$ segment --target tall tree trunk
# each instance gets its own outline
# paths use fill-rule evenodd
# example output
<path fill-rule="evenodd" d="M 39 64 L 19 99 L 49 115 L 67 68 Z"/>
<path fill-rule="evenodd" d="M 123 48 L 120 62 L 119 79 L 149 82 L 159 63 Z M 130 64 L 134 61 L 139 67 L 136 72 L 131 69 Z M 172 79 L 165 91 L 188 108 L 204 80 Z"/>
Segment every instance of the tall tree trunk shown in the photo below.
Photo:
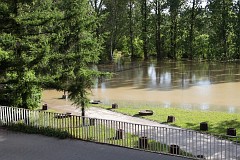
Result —
<path fill-rule="evenodd" d="M 192 4 L 191 15 L 190 25 L 189 38 L 189 52 L 188 56 L 189 54 L 189 59 L 192 60 L 193 58 L 193 42 L 194 34 L 195 18 L 195 8 L 196 0 L 193 0 Z"/>
<path fill-rule="evenodd" d="M 86 123 L 85 122 L 85 105 L 83 101 L 81 103 L 81 111 L 82 121 L 83 127 Z M 81 93 L 82 98 L 83 96 L 83 94 Z"/>
<path fill-rule="evenodd" d="M 130 0 L 129 5 L 129 32 L 130 36 L 129 34 L 130 38 L 130 49 L 131 59 L 135 59 L 134 51 L 133 38 L 134 40 L 133 29 L 133 0 Z"/>
<path fill-rule="evenodd" d="M 109 60 L 112 60 L 113 58 L 113 54 L 116 47 L 116 40 L 117 24 L 117 6 L 116 2 L 117 4 L 116 0 L 115 0 L 110 1 L 114 4 L 110 5 L 112 6 L 111 11 L 110 15 L 111 14 L 112 14 L 111 17 L 111 32 L 110 45 L 110 49 Z"/>
<path fill-rule="evenodd" d="M 223 55 L 222 59 L 226 59 L 227 57 L 227 53 L 228 49 L 227 44 L 227 21 L 226 23 L 227 19 L 228 13 L 226 5 L 225 0 L 222 0 L 222 39 L 223 51 Z"/>
<path fill-rule="evenodd" d="M 156 18 L 156 45 L 157 59 L 160 60 L 163 58 L 162 52 L 161 49 L 161 5 L 159 0 L 156 0 L 156 6 L 155 10 Z"/>
<path fill-rule="evenodd" d="M 174 28 L 173 32 L 174 30 L 173 43 L 173 49 L 174 53 L 173 51 L 174 55 L 174 59 L 177 59 L 177 15 L 175 17 L 174 24 Z"/>
<path fill-rule="evenodd" d="M 237 55 L 236 58 L 239 59 L 240 59 L 240 44 L 239 46 L 240 42 L 240 1 L 238 1 L 236 5 L 237 9 L 237 14 L 236 12 L 237 16 L 236 16 L 237 18 L 236 23 L 235 28 L 236 26 L 235 31 L 235 35 L 236 33 L 235 37 L 236 37 L 235 44 L 236 48 L 235 50 L 237 51 L 235 51 Z"/>
<path fill-rule="evenodd" d="M 171 26 L 170 30 L 171 28 L 170 35 L 171 33 L 170 37 L 171 36 L 170 42 L 171 40 L 170 44 L 171 42 L 171 54 L 173 59 L 176 59 L 177 57 L 177 42 L 176 44 L 177 36 L 177 16 L 175 15 L 177 13 L 173 13 L 175 14 L 171 17 L 172 18 L 171 22 Z"/>
<path fill-rule="evenodd" d="M 143 0 L 142 7 L 142 18 L 143 16 L 142 21 L 142 32 L 143 48 L 144 56 L 144 60 L 147 60 L 148 59 L 148 55 L 147 51 L 148 53 L 147 42 L 147 0 Z"/>
<path fill-rule="evenodd" d="M 173 59 L 177 59 L 177 40 L 178 18 L 178 14 L 180 6 L 181 0 L 169 0 L 170 6 L 170 10 L 169 8 L 170 14 L 171 24 L 170 31 L 171 37 L 170 41 L 171 49 L 171 54 Z"/>

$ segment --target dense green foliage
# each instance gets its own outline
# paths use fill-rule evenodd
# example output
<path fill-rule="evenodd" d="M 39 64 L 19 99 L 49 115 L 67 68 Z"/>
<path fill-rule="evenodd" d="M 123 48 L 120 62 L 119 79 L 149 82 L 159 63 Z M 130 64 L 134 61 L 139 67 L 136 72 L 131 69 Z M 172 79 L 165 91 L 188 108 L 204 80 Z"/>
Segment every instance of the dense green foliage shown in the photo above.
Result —
<path fill-rule="evenodd" d="M 199 60 L 205 59 L 212 60 L 235 60 L 240 58 L 240 2 L 236 0 L 208 0 L 204 1 L 198 0 L 111 0 L 28 0 L 0 0 L 0 7 L 0 105 L 14 106 L 26 108 L 35 108 L 40 102 L 42 88 L 52 88 L 60 90 L 68 91 L 70 99 L 78 106 L 84 107 L 87 102 L 87 94 L 93 83 L 94 78 L 101 76 L 103 74 L 94 70 L 93 64 L 100 62 L 111 61 L 115 57 L 128 56 L 132 59 L 141 58 L 147 59 L 151 56 L 155 56 L 160 60 L 165 58 Z"/>
<path fill-rule="evenodd" d="M 52 33 L 46 33 L 49 31 L 48 27 L 52 25 L 52 21 L 55 15 L 53 10 L 48 5 L 51 1 L 43 1 L 45 2 L 38 1 L 34 2 L 16 1 L 1 1 L 0 6 L 1 17 L 0 18 L 1 22 L 0 27 L 0 39 L 1 57 L 0 61 L 1 77 L 1 84 L 6 84 L 1 86 L 1 104 L 28 108 L 34 108 L 39 104 L 41 95 L 41 80 L 43 76 L 42 71 L 45 67 L 47 60 L 46 60 L 50 53 L 50 45 L 49 40 L 51 37 Z"/>
<path fill-rule="evenodd" d="M 98 15 L 105 17 L 98 27 L 99 34 L 107 33 L 105 37 L 105 51 L 101 58 L 112 58 L 115 54 L 120 52 L 124 55 L 134 58 L 140 57 L 146 59 L 150 56 L 154 55 L 159 59 L 169 58 L 172 59 L 179 59 L 186 58 L 191 60 L 194 59 L 200 60 L 204 59 L 213 60 L 232 60 L 239 59 L 239 38 L 239 6 L 240 2 L 236 0 L 151 0 L 90 0 L 91 3 Z"/>
<path fill-rule="evenodd" d="M 27 108 L 33 109 L 39 105 L 41 98 L 41 91 L 43 87 L 48 87 L 60 90 L 65 90 L 69 92 L 71 100 L 78 106 L 84 107 L 87 100 L 87 94 L 92 84 L 93 78 L 103 75 L 91 69 L 91 65 L 98 62 L 98 56 L 102 50 L 101 44 L 102 44 L 101 38 L 97 38 L 95 32 L 97 25 L 95 14 L 87 0 L 60 0 L 62 1 L 48 0 L 44 1 L 38 0 L 24 1 L 26 0 L 2 0 L 0 3 L 0 22 L 0 78 L 0 104 L 4 105 Z"/>

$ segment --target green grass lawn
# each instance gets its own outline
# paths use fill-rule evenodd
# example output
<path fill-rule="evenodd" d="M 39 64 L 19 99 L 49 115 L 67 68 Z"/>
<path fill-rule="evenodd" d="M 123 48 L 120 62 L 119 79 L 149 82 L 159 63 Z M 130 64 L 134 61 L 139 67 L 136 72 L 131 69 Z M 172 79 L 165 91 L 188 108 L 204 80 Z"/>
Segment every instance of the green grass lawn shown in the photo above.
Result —
<path fill-rule="evenodd" d="M 167 123 L 167 117 L 170 115 L 174 116 L 176 120 L 174 123 L 169 123 L 169 125 L 177 126 L 178 127 L 196 130 L 199 130 L 200 123 L 203 122 L 207 122 L 208 124 L 208 129 L 209 127 L 208 133 L 226 135 L 226 132 L 227 128 L 236 128 L 237 134 L 237 135 L 240 134 L 240 114 L 211 111 L 201 111 L 176 108 L 172 108 L 154 107 L 149 106 L 145 107 L 119 106 L 119 108 L 117 109 L 111 109 L 111 110 L 132 116 L 137 116 L 162 123 Z M 153 112 L 155 113 L 151 116 L 139 116 L 138 113 L 141 110 L 146 110 L 146 109 L 155 111 Z M 111 106 L 106 106 L 102 105 L 101 107 L 105 108 L 110 110 Z"/>

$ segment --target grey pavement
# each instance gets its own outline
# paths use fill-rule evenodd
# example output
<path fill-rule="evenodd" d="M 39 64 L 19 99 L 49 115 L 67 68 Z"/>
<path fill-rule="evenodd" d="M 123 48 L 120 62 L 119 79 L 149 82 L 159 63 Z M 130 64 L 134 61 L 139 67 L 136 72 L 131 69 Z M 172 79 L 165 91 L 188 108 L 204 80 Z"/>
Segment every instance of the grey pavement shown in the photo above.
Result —
<path fill-rule="evenodd" d="M 147 152 L 130 149 L 112 146 L 99 144 L 77 140 L 67 139 L 62 140 L 55 138 L 38 135 L 19 133 L 14 132 L 5 130 L 0 128 L 0 160 L 183 160 L 187 158 L 176 157 Z"/>

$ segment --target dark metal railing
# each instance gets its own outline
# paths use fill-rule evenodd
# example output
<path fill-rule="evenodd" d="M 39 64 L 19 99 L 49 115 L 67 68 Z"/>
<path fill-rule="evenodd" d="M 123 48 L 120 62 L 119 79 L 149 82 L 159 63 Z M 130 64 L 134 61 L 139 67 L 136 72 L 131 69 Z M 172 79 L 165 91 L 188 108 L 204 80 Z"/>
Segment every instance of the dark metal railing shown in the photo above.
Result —
<path fill-rule="evenodd" d="M 72 138 L 97 142 L 137 149 L 148 151 L 180 156 L 198 159 L 234 160 L 240 159 L 240 155 L 239 136 L 218 136 L 195 131 L 170 127 L 162 127 L 138 124 L 131 123 L 112 120 L 101 119 L 77 116 L 69 114 L 55 113 L 43 111 L 35 111 L 24 109 L 0 106 L 0 125 L 10 126 L 18 123 L 37 128 L 49 128 L 56 129 L 67 132 L 70 136 Z"/>

